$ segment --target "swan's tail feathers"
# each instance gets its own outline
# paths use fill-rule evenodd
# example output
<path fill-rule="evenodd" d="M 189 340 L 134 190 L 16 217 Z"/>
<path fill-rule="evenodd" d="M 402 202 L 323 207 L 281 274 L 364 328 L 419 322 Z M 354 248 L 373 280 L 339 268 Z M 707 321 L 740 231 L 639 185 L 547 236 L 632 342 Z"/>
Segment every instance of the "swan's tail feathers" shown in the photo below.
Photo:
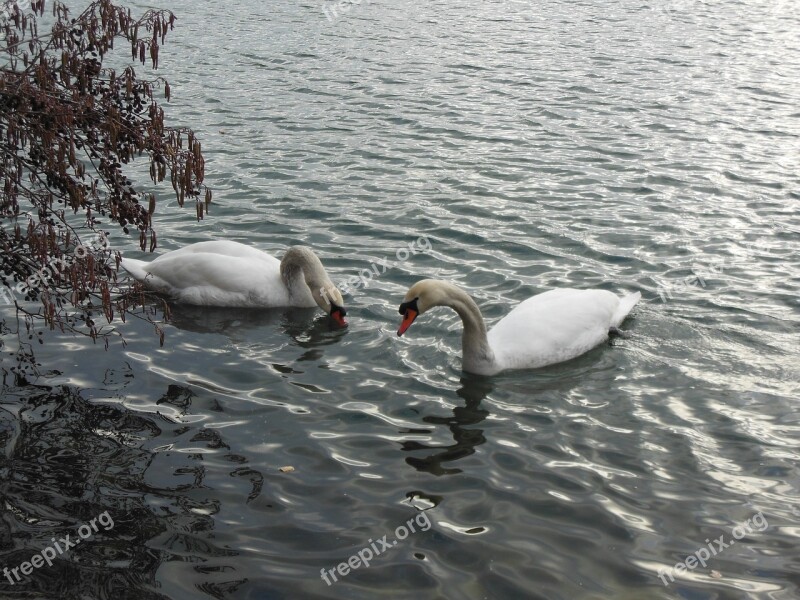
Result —
<path fill-rule="evenodd" d="M 641 298 L 641 292 L 635 292 L 620 299 L 620 302 L 612 318 L 611 327 L 615 328 L 619 327 L 629 313 Z"/>
<path fill-rule="evenodd" d="M 147 262 L 128 258 L 122 258 L 120 264 L 132 277 L 138 281 L 143 281 L 147 277 L 148 273 L 145 269 Z"/>

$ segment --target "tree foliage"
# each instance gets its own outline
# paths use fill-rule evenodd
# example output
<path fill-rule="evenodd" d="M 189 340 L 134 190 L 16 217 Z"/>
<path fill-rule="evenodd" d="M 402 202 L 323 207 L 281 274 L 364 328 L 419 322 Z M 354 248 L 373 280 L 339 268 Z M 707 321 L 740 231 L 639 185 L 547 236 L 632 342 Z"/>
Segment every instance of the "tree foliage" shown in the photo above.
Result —
<path fill-rule="evenodd" d="M 142 295 L 129 295 L 117 281 L 119 256 L 108 247 L 106 227 L 115 226 L 136 237 L 141 248 L 153 250 L 158 242 L 152 221 L 157 199 L 153 193 L 138 190 L 126 173 L 126 166 L 137 158 L 149 162 L 150 177 L 154 186 L 168 177 L 181 207 L 186 200 L 195 203 L 197 218 L 202 218 L 212 197 L 203 184 L 204 162 L 200 143 L 190 129 L 169 127 L 164 123 L 164 111 L 155 98 L 162 93 L 168 102 L 171 88 L 163 78 L 139 79 L 132 65 L 118 71 L 103 64 L 116 45 L 131 53 L 132 60 L 158 68 L 160 49 L 177 18 L 168 10 L 150 10 L 138 19 L 110 0 L 94 0 L 80 15 L 73 17 L 62 2 L 49 3 L 53 24 L 48 34 L 39 33 L 39 24 L 45 20 L 45 0 L 6 3 L 0 27 L 0 105 L 0 262 L 0 301 L 16 305 L 17 331 L 24 338 L 32 336 L 38 324 L 104 339 L 107 345 L 115 316 L 123 319 L 142 303 Z"/>

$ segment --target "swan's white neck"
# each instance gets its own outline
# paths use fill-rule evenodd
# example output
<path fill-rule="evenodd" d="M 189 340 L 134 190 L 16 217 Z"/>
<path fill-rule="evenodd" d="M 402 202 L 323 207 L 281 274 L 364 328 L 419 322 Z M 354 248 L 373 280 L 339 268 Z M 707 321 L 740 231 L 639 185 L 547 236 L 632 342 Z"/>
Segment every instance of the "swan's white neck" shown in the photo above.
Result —
<path fill-rule="evenodd" d="M 310 249 L 300 246 L 295 246 L 288 249 L 280 264 L 280 270 L 291 299 L 300 302 L 317 302 L 313 295 L 313 291 L 319 290 L 330 281 L 319 259 Z"/>
<path fill-rule="evenodd" d="M 462 349 L 462 368 L 466 371 L 479 374 L 491 374 L 498 370 L 494 353 L 488 341 L 486 326 L 479 308 L 472 298 L 462 290 L 453 285 L 442 304 L 455 310 L 463 322 Z"/>

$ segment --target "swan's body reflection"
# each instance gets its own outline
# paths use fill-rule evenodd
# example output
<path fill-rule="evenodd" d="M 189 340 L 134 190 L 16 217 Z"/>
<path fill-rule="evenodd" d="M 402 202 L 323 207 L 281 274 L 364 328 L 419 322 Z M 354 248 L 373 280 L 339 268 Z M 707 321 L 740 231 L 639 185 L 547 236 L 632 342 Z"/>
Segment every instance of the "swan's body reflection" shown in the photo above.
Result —
<path fill-rule="evenodd" d="M 270 308 L 226 308 L 183 305 L 172 305 L 169 323 L 179 329 L 199 333 L 212 333 L 224 335 L 234 343 L 248 342 L 258 337 L 263 337 L 263 329 L 277 327 L 302 347 L 314 347 L 333 344 L 348 330 L 334 327 L 329 320 L 323 317 L 313 308 L 296 308 L 292 307 Z"/>
<path fill-rule="evenodd" d="M 321 315 L 313 308 L 227 308 L 174 305 L 168 323 L 178 330 L 206 335 L 199 337 L 195 335 L 186 336 L 179 331 L 175 335 L 183 349 L 196 356 L 204 347 L 212 350 L 196 364 L 205 364 L 204 374 L 192 379 L 193 383 L 212 389 L 212 385 L 207 379 L 209 372 L 214 372 L 215 381 L 213 389 L 218 392 L 230 393 L 234 390 L 261 388 L 265 380 L 259 368 L 253 369 L 252 365 L 260 365 L 284 378 L 297 376 L 306 371 L 298 363 L 323 364 L 327 346 L 337 344 L 349 329 L 340 327 L 327 317 Z M 303 383 L 316 391 L 323 389 L 319 381 Z M 183 339 L 190 340 L 190 345 L 181 345 Z"/>

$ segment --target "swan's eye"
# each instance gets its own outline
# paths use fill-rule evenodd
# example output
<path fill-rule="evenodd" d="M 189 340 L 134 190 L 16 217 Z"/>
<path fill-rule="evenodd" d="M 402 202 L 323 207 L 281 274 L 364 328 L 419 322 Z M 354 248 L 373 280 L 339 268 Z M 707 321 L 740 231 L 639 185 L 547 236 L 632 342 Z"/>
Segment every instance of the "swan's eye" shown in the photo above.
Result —
<path fill-rule="evenodd" d="M 409 309 L 413 310 L 418 313 L 419 313 L 417 302 L 419 298 L 417 297 L 410 301 L 402 303 L 399 308 L 399 314 L 404 315 Z"/>

